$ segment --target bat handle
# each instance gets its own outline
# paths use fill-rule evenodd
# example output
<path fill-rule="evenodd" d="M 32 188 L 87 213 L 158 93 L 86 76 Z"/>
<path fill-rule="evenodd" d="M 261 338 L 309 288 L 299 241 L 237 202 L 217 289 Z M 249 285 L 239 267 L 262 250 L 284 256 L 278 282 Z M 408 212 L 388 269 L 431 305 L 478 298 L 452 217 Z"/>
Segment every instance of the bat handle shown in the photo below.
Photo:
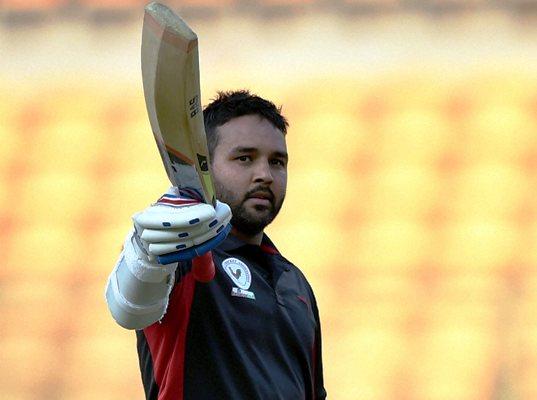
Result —
<path fill-rule="evenodd" d="M 213 260 L 211 251 L 209 251 L 204 254 L 200 256 L 196 257 L 192 260 L 192 272 L 194 277 L 197 281 L 205 283 L 210 281 L 214 278 L 215 274 L 215 266 Z"/>

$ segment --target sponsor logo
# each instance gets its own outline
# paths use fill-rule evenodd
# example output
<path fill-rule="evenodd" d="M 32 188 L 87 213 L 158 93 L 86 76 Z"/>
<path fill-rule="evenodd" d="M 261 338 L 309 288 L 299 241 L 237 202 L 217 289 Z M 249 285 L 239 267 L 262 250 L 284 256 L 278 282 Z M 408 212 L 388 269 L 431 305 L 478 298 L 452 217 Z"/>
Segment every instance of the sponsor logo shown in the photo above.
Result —
<path fill-rule="evenodd" d="M 242 297 L 250 299 L 255 300 L 255 295 L 253 292 L 245 290 L 243 290 L 239 288 L 233 287 L 232 290 L 231 295 L 237 297 Z"/>
<path fill-rule="evenodd" d="M 222 267 L 226 273 L 232 281 L 236 286 L 232 288 L 231 295 L 237 297 L 242 297 L 251 299 L 255 299 L 255 294 L 247 289 L 250 288 L 252 280 L 251 272 L 246 264 L 240 260 L 235 258 L 226 258 L 222 263 Z"/>

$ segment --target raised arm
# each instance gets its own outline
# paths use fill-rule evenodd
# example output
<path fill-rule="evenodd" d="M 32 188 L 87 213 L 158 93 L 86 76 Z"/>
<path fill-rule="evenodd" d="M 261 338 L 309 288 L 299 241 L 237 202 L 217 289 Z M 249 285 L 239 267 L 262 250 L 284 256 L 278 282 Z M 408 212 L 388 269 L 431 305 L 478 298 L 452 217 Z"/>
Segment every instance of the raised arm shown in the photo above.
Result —
<path fill-rule="evenodd" d="M 166 312 L 169 296 L 175 281 L 175 274 L 179 262 L 195 259 L 194 267 L 205 261 L 211 262 L 210 257 L 203 259 L 199 258 L 220 243 L 226 236 L 230 228 L 231 211 L 225 203 L 218 202 L 216 208 L 198 201 L 180 196 L 176 193 L 172 192 L 161 197 L 158 202 L 133 216 L 134 227 L 126 237 L 122 251 L 117 262 L 108 279 L 105 291 L 105 296 L 110 312 L 118 324 L 127 329 L 142 329 L 161 319 Z M 199 275 L 198 279 L 210 280 L 212 276 Z"/>

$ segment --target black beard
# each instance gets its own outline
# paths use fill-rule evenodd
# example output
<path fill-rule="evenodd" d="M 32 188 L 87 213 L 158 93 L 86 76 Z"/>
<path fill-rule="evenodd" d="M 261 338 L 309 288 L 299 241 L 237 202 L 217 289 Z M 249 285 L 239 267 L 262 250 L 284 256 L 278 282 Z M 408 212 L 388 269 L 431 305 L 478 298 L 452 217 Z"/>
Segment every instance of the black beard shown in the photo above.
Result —
<path fill-rule="evenodd" d="M 258 211 L 262 211 L 267 210 L 263 216 L 252 215 L 247 209 L 244 204 L 248 197 L 248 193 L 243 200 L 238 201 L 233 194 L 225 189 L 219 184 L 215 182 L 216 189 L 219 200 L 228 204 L 232 212 L 231 225 L 239 231 L 249 236 L 253 236 L 263 231 L 265 227 L 269 225 L 275 218 L 278 214 L 283 204 L 284 196 L 278 203 L 273 196 L 269 207 L 261 205 L 256 205 L 255 208 Z M 256 189 L 249 192 L 253 193 L 259 189 Z"/>
<path fill-rule="evenodd" d="M 244 201 L 238 207 L 231 207 L 232 213 L 231 225 L 241 232 L 249 236 L 255 235 L 263 231 L 265 227 L 269 225 L 275 218 L 279 211 L 279 207 L 277 210 L 272 203 L 268 213 L 261 217 L 255 218 L 248 212 L 244 206 Z M 267 207 L 257 206 L 255 208 L 260 211 L 261 211 Z"/>

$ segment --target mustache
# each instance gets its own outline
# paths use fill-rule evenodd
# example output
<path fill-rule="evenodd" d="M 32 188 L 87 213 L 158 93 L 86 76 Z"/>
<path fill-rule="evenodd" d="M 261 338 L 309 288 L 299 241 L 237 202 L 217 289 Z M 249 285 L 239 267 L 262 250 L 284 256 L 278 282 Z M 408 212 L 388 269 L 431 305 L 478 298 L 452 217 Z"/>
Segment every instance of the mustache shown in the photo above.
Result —
<path fill-rule="evenodd" d="M 270 189 L 271 188 L 263 187 L 257 187 L 247 192 L 244 197 L 245 200 L 251 197 L 255 194 L 262 193 L 266 194 L 271 202 L 273 201 L 275 197 L 273 193 Z"/>

